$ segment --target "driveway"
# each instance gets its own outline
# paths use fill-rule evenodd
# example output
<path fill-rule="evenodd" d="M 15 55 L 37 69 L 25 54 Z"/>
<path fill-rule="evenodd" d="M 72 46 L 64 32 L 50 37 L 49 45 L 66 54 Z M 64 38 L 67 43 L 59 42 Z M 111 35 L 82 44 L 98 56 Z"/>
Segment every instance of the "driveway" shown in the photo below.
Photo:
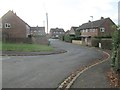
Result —
<path fill-rule="evenodd" d="M 51 40 L 51 45 L 56 48 L 65 50 L 67 51 L 66 53 L 49 55 L 31 56 L 3 56 L 2 63 L 2 82 L 3 88 L 57 88 L 62 81 L 72 73 L 72 72 L 81 67 L 95 61 L 97 58 L 97 60 L 102 58 L 103 54 L 102 51 L 98 51 L 94 48 L 90 48 L 82 46 L 76 45 L 69 43 L 63 42 L 59 40 Z"/>

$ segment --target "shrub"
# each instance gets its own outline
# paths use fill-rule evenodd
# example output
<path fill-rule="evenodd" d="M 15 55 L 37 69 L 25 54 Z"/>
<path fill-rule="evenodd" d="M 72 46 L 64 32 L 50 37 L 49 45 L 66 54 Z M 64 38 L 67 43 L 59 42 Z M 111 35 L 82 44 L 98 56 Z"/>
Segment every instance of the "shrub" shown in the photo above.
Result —
<path fill-rule="evenodd" d="M 96 38 L 93 38 L 91 41 L 91 45 L 94 47 L 99 47 L 99 45 L 100 39 Z"/>
<path fill-rule="evenodd" d="M 101 43 L 102 47 L 100 48 L 105 49 L 111 50 L 112 48 L 112 39 L 103 39 L 97 38 L 93 38 L 91 41 L 92 46 L 95 47 L 99 47 L 99 43 Z"/>
<path fill-rule="evenodd" d="M 112 48 L 112 39 L 101 39 L 102 49 L 106 49 L 111 50 Z"/>
<path fill-rule="evenodd" d="M 72 40 L 74 40 L 75 36 L 71 35 L 65 35 L 64 37 L 64 41 L 72 43 Z"/>

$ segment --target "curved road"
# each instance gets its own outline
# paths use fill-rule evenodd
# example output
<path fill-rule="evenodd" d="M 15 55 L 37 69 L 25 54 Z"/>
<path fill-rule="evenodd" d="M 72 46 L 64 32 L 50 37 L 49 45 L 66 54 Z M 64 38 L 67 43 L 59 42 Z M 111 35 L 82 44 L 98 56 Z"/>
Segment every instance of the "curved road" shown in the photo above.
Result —
<path fill-rule="evenodd" d="M 51 40 L 51 45 L 59 49 L 62 49 L 67 50 L 67 53 L 58 54 L 50 55 L 32 56 L 15 56 L 5 57 L 4 55 L 2 62 L 2 82 L 3 88 L 57 88 L 62 81 L 67 77 L 74 71 L 78 68 L 88 64 L 96 60 L 97 59 L 101 59 L 103 55 L 103 53 L 93 48 L 84 47 L 84 46 L 75 45 L 70 43 L 66 43 L 58 40 Z"/>

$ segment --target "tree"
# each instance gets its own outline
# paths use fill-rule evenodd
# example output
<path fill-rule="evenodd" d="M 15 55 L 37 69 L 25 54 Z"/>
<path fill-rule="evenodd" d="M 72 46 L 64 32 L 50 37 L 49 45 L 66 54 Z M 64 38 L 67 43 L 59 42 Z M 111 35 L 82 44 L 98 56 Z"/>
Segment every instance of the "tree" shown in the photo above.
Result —
<path fill-rule="evenodd" d="M 112 42 L 113 46 L 112 53 L 111 61 L 111 65 L 116 71 L 120 71 L 120 27 L 118 28 L 117 29 L 114 33 L 113 38 L 113 44 Z"/>

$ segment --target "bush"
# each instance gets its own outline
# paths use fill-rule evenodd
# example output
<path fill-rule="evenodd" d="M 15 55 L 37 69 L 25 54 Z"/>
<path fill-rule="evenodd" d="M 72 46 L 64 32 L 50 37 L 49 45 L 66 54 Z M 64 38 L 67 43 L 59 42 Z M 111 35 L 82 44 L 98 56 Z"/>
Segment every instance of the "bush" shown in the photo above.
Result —
<path fill-rule="evenodd" d="M 116 61 L 115 65 L 116 63 L 116 69 L 119 70 L 120 70 L 120 47 L 118 50 Z"/>
<path fill-rule="evenodd" d="M 103 38 L 112 38 L 112 36 L 95 36 L 94 38 L 102 39 Z"/>
<path fill-rule="evenodd" d="M 58 38 L 63 41 L 64 41 L 64 36 L 62 35 Z"/>
<path fill-rule="evenodd" d="M 64 41 L 72 43 L 72 40 L 74 40 L 75 36 L 69 35 L 65 35 L 64 37 Z"/>
<path fill-rule="evenodd" d="M 91 45 L 94 47 L 99 47 L 99 45 L 100 39 L 94 38 L 91 40 Z"/>
<path fill-rule="evenodd" d="M 101 39 L 102 49 L 106 49 L 111 50 L 112 48 L 112 39 Z"/>
<path fill-rule="evenodd" d="M 100 48 L 105 49 L 111 50 L 112 48 L 112 39 L 105 39 L 93 38 L 91 42 L 92 46 L 95 47 L 99 47 L 99 43 L 101 43 L 102 47 Z"/>

